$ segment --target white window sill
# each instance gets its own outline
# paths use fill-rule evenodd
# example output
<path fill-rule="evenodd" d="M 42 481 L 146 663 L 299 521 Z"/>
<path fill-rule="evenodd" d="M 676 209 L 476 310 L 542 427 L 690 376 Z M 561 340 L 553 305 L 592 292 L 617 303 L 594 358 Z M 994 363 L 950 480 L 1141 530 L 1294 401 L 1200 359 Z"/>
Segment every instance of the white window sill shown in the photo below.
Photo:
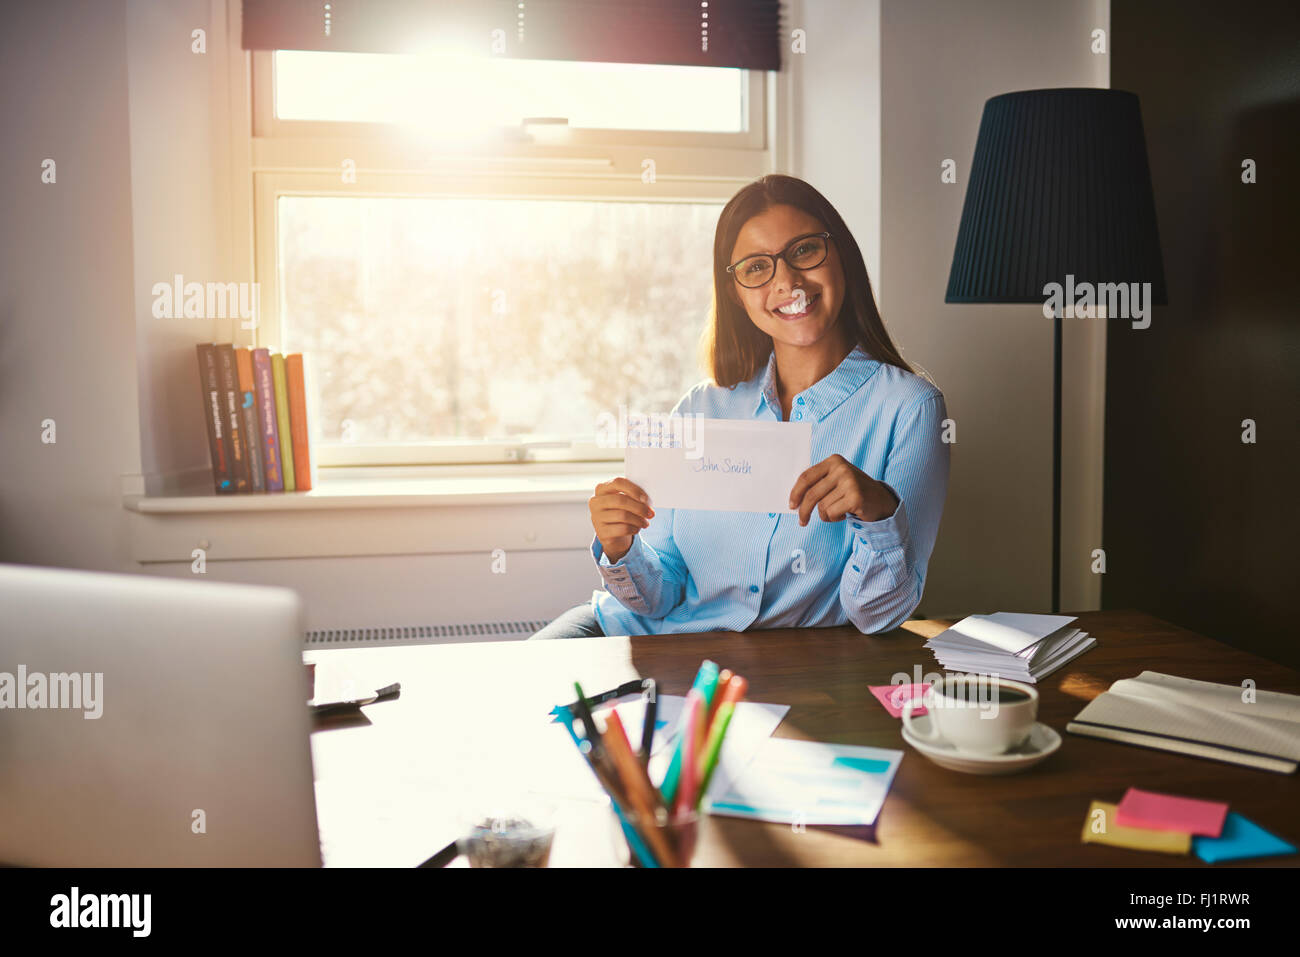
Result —
<path fill-rule="evenodd" d="M 421 475 L 356 477 L 354 473 L 379 470 L 331 469 L 330 473 L 347 473 L 347 477 L 320 478 L 312 491 L 217 495 L 191 491 L 157 495 L 125 494 L 124 506 L 131 511 L 155 515 L 219 512 L 259 512 L 480 505 L 512 505 L 587 502 L 596 483 L 618 473 L 622 463 L 610 462 L 579 470 L 568 464 L 563 470 L 541 471 L 535 466 L 506 467 L 476 474 Z"/>
<path fill-rule="evenodd" d="M 432 469 L 328 469 L 311 492 L 216 495 L 209 492 L 211 478 L 205 470 L 196 477 L 207 483 L 195 489 L 192 483 L 172 483 L 163 493 L 142 494 L 138 485 L 124 496 L 136 562 L 192 562 L 195 548 L 203 550 L 206 561 L 485 552 L 504 550 L 583 549 L 592 539 L 587 503 L 596 483 L 621 472 L 620 461 L 509 466 L 449 466 Z"/>

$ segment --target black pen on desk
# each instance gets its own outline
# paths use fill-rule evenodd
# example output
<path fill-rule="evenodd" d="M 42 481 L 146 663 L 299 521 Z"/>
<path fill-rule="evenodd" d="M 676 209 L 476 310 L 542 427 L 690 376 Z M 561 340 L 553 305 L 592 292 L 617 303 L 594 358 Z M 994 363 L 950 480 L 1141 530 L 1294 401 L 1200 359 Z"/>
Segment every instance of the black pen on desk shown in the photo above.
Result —
<path fill-rule="evenodd" d="M 638 693 L 642 688 L 642 679 L 635 679 L 624 683 L 614 689 L 587 699 L 589 707 L 595 707 L 617 698 Z"/>
<path fill-rule="evenodd" d="M 400 697 L 401 683 L 394 683 L 377 690 L 372 694 L 360 698 L 312 705 L 312 711 L 315 716 L 324 716 L 347 712 L 358 712 L 361 707 L 380 701 Z"/>
<path fill-rule="evenodd" d="M 621 803 L 625 800 L 618 785 L 619 778 L 615 769 L 612 765 L 604 747 L 603 738 L 597 726 L 580 684 L 575 681 L 575 689 L 578 697 L 575 706 L 586 731 L 586 743 L 591 746 L 584 752 L 599 776 L 603 776 L 609 779 L 609 783 L 602 781 L 608 791 Z"/>
<path fill-rule="evenodd" d="M 458 841 L 454 841 L 417 866 L 417 868 L 442 868 L 451 863 L 461 852 Z"/>
<path fill-rule="evenodd" d="M 575 703 L 576 712 L 583 725 L 587 740 L 592 744 L 593 748 L 601 748 L 601 739 L 591 711 L 588 705 L 582 689 L 580 683 L 576 682 L 574 684 L 577 695 L 577 699 Z"/>
<path fill-rule="evenodd" d="M 643 766 L 647 766 L 650 759 L 657 715 L 657 687 L 654 678 L 647 678 L 642 683 L 642 689 L 645 695 L 645 710 L 640 751 L 639 756 Z"/>

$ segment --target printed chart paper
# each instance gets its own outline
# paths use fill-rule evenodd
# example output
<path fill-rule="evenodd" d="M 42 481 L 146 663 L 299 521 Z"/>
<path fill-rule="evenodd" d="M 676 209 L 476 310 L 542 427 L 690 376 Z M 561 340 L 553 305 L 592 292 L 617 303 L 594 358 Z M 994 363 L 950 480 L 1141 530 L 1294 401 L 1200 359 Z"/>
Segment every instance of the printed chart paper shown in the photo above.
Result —
<path fill-rule="evenodd" d="M 904 753 L 894 750 L 773 738 L 763 742 L 757 753 L 740 774 L 726 781 L 724 787 L 711 787 L 706 801 L 712 814 L 791 824 L 860 826 L 875 824 Z"/>

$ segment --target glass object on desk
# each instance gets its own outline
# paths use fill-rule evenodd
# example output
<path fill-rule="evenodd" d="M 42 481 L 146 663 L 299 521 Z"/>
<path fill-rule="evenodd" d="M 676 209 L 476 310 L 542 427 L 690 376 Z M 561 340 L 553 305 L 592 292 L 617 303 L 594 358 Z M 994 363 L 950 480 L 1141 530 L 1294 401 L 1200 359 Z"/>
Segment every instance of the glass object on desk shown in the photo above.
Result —
<path fill-rule="evenodd" d="M 695 810 L 671 818 L 666 814 L 646 824 L 631 810 L 625 810 L 621 818 L 610 801 L 608 815 L 610 836 L 617 865 L 623 867 L 644 867 L 643 856 L 649 854 L 659 866 L 690 867 L 698 844 L 699 826 L 704 813 Z"/>
<path fill-rule="evenodd" d="M 480 805 L 478 809 L 462 813 L 463 835 L 459 842 L 459 848 L 473 868 L 528 867 L 548 867 L 555 834 L 556 805 L 539 795 L 529 795 Z"/>

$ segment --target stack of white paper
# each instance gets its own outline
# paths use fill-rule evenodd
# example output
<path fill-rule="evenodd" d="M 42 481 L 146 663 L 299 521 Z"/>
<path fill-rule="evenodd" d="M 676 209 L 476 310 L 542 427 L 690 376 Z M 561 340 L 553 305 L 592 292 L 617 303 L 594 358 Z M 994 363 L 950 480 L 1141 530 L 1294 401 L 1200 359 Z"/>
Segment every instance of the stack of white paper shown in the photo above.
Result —
<path fill-rule="evenodd" d="M 1002 612 L 989 615 L 969 616 L 925 643 L 946 670 L 995 675 L 1013 680 L 1034 683 L 1085 652 L 1097 642 L 1090 635 L 1072 626 L 1076 617 Z"/>

